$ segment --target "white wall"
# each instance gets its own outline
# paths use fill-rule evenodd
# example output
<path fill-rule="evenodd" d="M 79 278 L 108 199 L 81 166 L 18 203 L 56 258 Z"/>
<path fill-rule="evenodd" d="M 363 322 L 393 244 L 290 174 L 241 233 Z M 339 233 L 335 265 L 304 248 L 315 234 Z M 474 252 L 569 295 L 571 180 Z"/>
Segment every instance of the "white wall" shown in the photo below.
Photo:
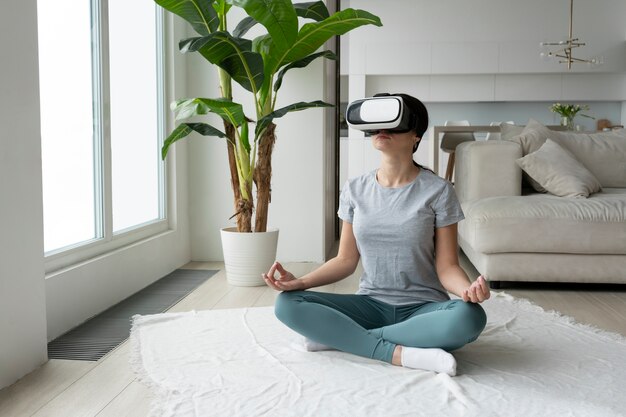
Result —
<path fill-rule="evenodd" d="M 190 189 L 189 202 L 191 253 L 192 260 L 222 260 L 219 228 L 232 225 L 226 220 L 234 214 L 233 200 L 230 179 L 226 143 L 223 139 L 192 134 L 187 140 L 189 161 L 188 166 L 189 185 Z M 201 57 L 197 54 L 187 54 L 183 56 L 187 61 L 186 84 L 187 97 L 219 97 L 219 81 L 216 71 Z M 221 120 L 216 116 L 210 115 L 202 120 L 218 128 L 223 131 Z M 190 30 L 187 36 L 194 36 Z M 174 146 L 179 146 L 180 141 Z"/>
<path fill-rule="evenodd" d="M 390 3 L 370 0 L 349 0 L 349 7 L 363 8 L 381 17 L 383 28 L 370 27 L 348 34 L 349 39 L 342 51 L 345 58 L 342 73 L 352 76 L 365 76 L 366 91 L 380 91 L 380 87 L 406 88 L 426 102 L 538 101 L 570 100 L 622 101 L 626 99 L 626 33 L 623 22 L 626 17 L 626 2 L 622 0 L 583 0 L 574 2 L 574 35 L 588 44 L 573 51 L 574 56 L 580 58 L 604 57 L 604 65 L 574 64 L 571 70 L 554 60 L 545 62 L 539 55 L 541 41 L 558 41 L 567 38 L 569 21 L 569 2 L 534 0 L 522 2 L 514 0 L 483 0 L 479 2 L 454 1 L 436 2 L 425 0 L 396 0 Z"/>
<path fill-rule="evenodd" d="M 330 251 L 333 247 L 336 239 L 335 234 L 335 224 L 338 223 L 336 199 L 337 188 L 336 181 L 336 172 L 335 165 L 339 156 L 337 153 L 336 133 L 337 123 L 335 115 L 337 107 L 333 108 L 328 108 L 324 110 L 324 138 L 323 143 L 324 157 L 324 166 L 323 170 L 324 176 L 323 192 L 324 212 L 324 241 L 323 253 L 327 259 L 330 255 Z M 325 97 L 327 101 L 338 106 L 339 104 L 336 98 L 338 85 L 337 78 L 338 64 L 334 61 L 325 61 L 323 78 L 325 90 Z M 336 1 L 327 1 L 327 6 L 331 14 L 336 11 Z M 331 39 L 327 44 L 329 49 L 338 54 L 335 41 Z"/>
<path fill-rule="evenodd" d="M 191 254 L 189 234 L 187 160 L 187 145 L 182 141 L 168 157 L 167 166 L 168 174 L 174 181 L 168 191 L 169 198 L 173 199 L 171 206 L 175 209 L 167 215 L 171 219 L 170 230 L 71 267 L 48 275 L 45 282 L 47 305 L 47 340 L 52 340 L 86 320 L 129 296 L 188 262 Z M 184 96 L 185 80 L 185 62 L 177 51 L 178 40 L 185 29 L 181 23 L 167 14 L 166 21 L 166 30 L 169 36 L 166 42 L 166 77 L 171 80 L 166 93 L 166 100 L 171 101 L 175 97 Z M 170 115 L 166 129 L 169 132 L 175 127 Z"/>
<path fill-rule="evenodd" d="M 456 75 L 392 75 L 365 75 L 366 95 L 381 91 L 404 89 L 419 97 L 425 102 L 443 103 L 450 102 L 484 102 L 495 101 L 518 102 L 541 101 L 620 101 L 626 98 L 626 73 L 566 73 L 562 74 L 478 74 Z M 360 74 L 351 74 L 350 77 L 363 76 Z"/>
<path fill-rule="evenodd" d="M 282 261 L 324 261 L 330 240 L 326 231 L 334 224 L 326 219 L 325 212 L 329 211 L 326 203 L 331 193 L 325 192 L 326 171 L 334 168 L 326 151 L 332 144 L 327 128 L 330 112 L 320 109 L 310 109 L 291 113 L 277 120 L 276 141 L 273 156 L 272 199 L 269 209 L 268 226 L 280 228 L 277 258 Z M 190 206 L 192 253 L 192 260 L 223 260 L 219 228 L 235 226 L 235 219 L 228 220 L 234 212 L 225 141 L 221 139 L 197 136 L 189 140 L 190 163 L 189 172 L 191 193 Z M 322 100 L 332 102 L 334 97 L 328 97 L 326 78 L 328 63 L 318 59 L 303 69 L 295 69 L 288 72 L 279 91 L 276 109 L 300 101 Z M 188 58 L 189 68 L 187 75 L 189 97 L 218 97 L 219 82 L 212 66 L 197 54 L 189 54 Z M 248 93 L 233 82 L 234 101 L 243 103 L 246 114 L 252 119 L 256 118 Z M 229 14 L 230 26 L 234 26 L 243 15 L 236 7 Z M 223 124 L 217 117 L 210 117 L 210 121 L 218 128 Z M 252 38 L 256 35 L 252 30 L 248 36 Z"/>
<path fill-rule="evenodd" d="M 564 65 L 553 62 L 544 62 L 539 56 L 539 42 L 561 40 L 567 37 L 569 21 L 569 2 L 565 0 L 554 1 L 530 0 L 521 2 L 516 0 L 485 0 L 469 2 L 460 0 L 439 1 L 419 0 L 396 0 L 389 2 L 370 0 L 352 0 L 342 2 L 343 7 L 363 8 L 381 17 L 383 28 L 370 27 L 350 34 L 350 50 L 359 52 L 362 57 L 350 62 L 349 74 L 537 74 L 562 72 Z M 574 50 L 574 56 L 584 58 L 604 55 L 605 65 L 591 69 L 585 64 L 575 65 L 571 72 L 624 72 L 626 68 L 626 36 L 623 23 L 626 16 L 626 3 L 622 0 L 576 0 L 574 4 L 574 34 L 588 45 Z"/>
<path fill-rule="evenodd" d="M 576 63 L 570 71 L 565 65 L 542 60 L 539 54 L 541 41 L 557 41 L 567 38 L 569 21 L 569 2 L 534 0 L 521 2 L 514 0 L 483 0 L 479 2 L 456 0 L 437 2 L 425 0 L 395 0 L 389 3 L 370 0 L 350 0 L 342 2 L 343 7 L 363 8 L 381 17 L 383 28 L 369 28 L 348 34 L 349 41 L 342 44 L 342 72 L 349 81 L 349 97 L 354 99 L 380 92 L 406 92 L 422 99 L 429 109 L 432 124 L 442 124 L 446 120 L 469 120 L 473 124 L 487 124 L 491 121 L 512 120 L 523 125 L 531 116 L 546 123 L 555 123 L 553 114 L 548 111 L 548 104 L 557 101 L 590 104 L 592 115 L 619 124 L 624 118 L 622 101 L 626 100 L 626 32 L 623 23 L 626 18 L 626 3 L 622 0 L 578 0 L 574 2 L 574 36 L 586 42 L 586 46 L 574 50 L 574 56 L 582 58 L 604 57 L 605 65 L 593 67 Z M 350 131 L 347 147 L 349 154 L 341 157 L 344 175 L 354 176 L 377 166 L 379 156 L 368 141 L 360 139 L 358 132 Z M 427 135 L 415 156 L 419 162 L 429 165 Z M 595 121 L 579 118 L 575 121 L 587 130 L 595 129 Z M 440 153 L 440 167 L 445 167 L 448 154 Z"/>
<path fill-rule="evenodd" d="M 2 56 L 0 63 L 0 279 L 0 388 L 10 384 L 47 360 L 45 309 L 43 250 L 43 225 L 40 134 L 38 72 L 36 0 L 10 1 L 3 5 L 0 15 L 0 26 L 5 36 L 0 36 L 0 49 Z"/>

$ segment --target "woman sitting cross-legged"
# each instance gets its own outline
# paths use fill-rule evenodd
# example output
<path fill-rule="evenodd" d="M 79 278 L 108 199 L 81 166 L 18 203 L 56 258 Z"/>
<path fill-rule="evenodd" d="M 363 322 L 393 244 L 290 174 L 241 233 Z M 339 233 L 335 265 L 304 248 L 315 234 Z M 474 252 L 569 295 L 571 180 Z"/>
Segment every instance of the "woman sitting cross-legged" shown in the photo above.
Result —
<path fill-rule="evenodd" d="M 450 352 L 476 340 L 486 325 L 486 314 L 479 304 L 491 296 L 484 276 L 472 283 L 459 265 L 457 250 L 457 224 L 464 216 L 452 185 L 431 171 L 414 162 L 413 156 L 428 125 L 428 112 L 420 100 L 404 94 L 393 94 L 401 98 L 412 117 L 409 131 L 380 130 L 373 132 L 372 144 L 381 154 L 380 168 L 348 181 L 342 189 L 338 214 L 343 222 L 338 255 L 315 270 L 297 279 L 277 262 L 263 275 L 267 285 L 281 292 L 274 307 L 277 318 L 307 339 L 311 350 L 330 348 L 406 367 L 456 375 L 456 360 Z M 358 292 L 354 294 L 334 294 L 307 290 L 343 280 L 354 272 L 360 259 L 363 269 Z M 460 299 L 451 300 L 447 292 L 457 295 Z"/>

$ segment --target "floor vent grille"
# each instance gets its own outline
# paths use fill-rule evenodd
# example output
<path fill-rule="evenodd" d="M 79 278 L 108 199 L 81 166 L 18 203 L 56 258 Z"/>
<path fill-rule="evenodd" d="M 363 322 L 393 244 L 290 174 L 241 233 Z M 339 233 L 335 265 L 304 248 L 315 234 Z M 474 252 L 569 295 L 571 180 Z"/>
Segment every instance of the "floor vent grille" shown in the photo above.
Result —
<path fill-rule="evenodd" d="M 96 316 L 52 341 L 48 345 L 48 359 L 56 359 L 97 361 L 124 341 L 129 337 L 131 325 L 130 318 L 136 314 L 146 315 L 162 313 L 170 308 L 216 273 L 216 270 L 198 270 L 178 269 Z"/>

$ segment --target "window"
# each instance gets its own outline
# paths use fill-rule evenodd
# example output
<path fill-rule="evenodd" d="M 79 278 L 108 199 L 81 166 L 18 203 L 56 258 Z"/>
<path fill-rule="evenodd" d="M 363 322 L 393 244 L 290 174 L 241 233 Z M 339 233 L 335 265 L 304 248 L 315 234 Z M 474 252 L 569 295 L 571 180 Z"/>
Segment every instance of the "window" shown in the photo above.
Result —
<path fill-rule="evenodd" d="M 162 10 L 152 1 L 138 0 L 38 0 L 38 11 L 43 190 L 44 212 L 44 248 L 47 258 L 62 257 L 76 260 L 120 246 L 167 228 L 165 217 L 164 165 L 160 158 L 160 150 L 164 131 L 163 22 Z"/>
<path fill-rule="evenodd" d="M 116 232 L 159 218 L 159 140 L 158 96 L 156 87 L 158 82 L 156 69 L 157 55 L 155 17 L 156 4 L 150 0 L 109 0 L 109 27 L 114 29 L 109 31 L 109 57 L 112 171 L 113 231 Z"/>
<path fill-rule="evenodd" d="M 70 0 L 61 0 L 60 3 L 40 0 L 38 6 L 41 126 L 42 136 L 42 157 L 45 242 L 45 250 L 48 251 L 99 237 L 96 225 L 94 191 L 95 182 L 94 157 L 93 101 L 92 86 L 91 18 L 89 3 Z M 66 10 L 72 10 L 72 17 L 64 15 Z M 66 25 L 60 23 L 66 19 L 73 23 Z"/>

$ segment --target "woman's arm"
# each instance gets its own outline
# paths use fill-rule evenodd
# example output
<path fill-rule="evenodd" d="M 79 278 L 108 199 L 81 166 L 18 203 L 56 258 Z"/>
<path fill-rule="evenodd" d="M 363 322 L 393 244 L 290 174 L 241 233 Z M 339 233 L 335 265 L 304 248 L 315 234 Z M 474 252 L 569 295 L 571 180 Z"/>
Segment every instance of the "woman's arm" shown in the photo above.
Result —
<path fill-rule="evenodd" d="M 467 275 L 459 265 L 458 257 L 457 230 L 457 223 L 451 225 L 435 229 L 435 254 L 436 270 L 442 284 L 446 290 L 460 297 L 465 301 L 478 302 L 482 302 L 490 297 L 489 289 L 482 275 L 472 284 Z"/>
<path fill-rule="evenodd" d="M 280 264 L 275 263 L 269 273 L 264 275 L 267 283 L 273 288 L 280 291 L 304 290 L 333 283 L 341 280 L 352 274 L 355 270 L 358 264 L 360 257 L 353 232 L 352 224 L 348 223 L 344 221 L 343 224 L 339 247 L 337 256 L 328 261 L 317 269 L 303 276 L 299 279 L 295 280 L 292 274 L 284 270 Z M 278 271 L 280 275 L 277 279 L 273 277 L 274 271 Z"/>
<path fill-rule="evenodd" d="M 301 279 L 304 284 L 304 289 L 317 287 L 333 283 L 341 280 L 352 274 L 355 270 L 358 264 L 360 257 L 354 236 L 352 224 L 343 221 L 339 247 L 337 256 L 326 262 L 319 268 L 305 275 Z"/>

